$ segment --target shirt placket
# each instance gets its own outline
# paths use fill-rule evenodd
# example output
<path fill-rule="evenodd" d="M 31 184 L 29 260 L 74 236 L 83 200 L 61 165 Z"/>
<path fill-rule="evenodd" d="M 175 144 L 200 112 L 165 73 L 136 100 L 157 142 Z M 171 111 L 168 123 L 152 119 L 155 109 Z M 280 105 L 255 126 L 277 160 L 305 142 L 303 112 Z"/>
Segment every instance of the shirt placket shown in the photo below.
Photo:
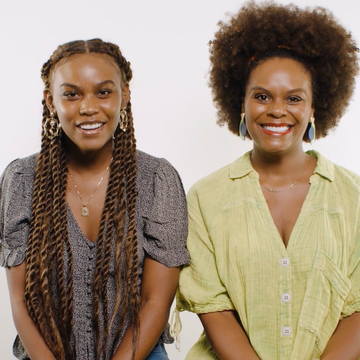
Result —
<path fill-rule="evenodd" d="M 88 258 L 86 276 L 85 283 L 86 281 L 86 302 L 85 306 L 86 308 L 85 313 L 86 323 L 85 327 L 87 348 L 87 352 L 89 355 L 89 359 L 92 358 L 94 349 L 93 336 L 93 326 L 92 322 L 93 314 L 93 308 L 92 304 L 93 298 L 92 293 L 93 295 L 93 278 L 95 265 L 95 261 L 96 249 L 95 244 L 88 244 Z"/>
<path fill-rule="evenodd" d="M 290 359 L 291 355 L 292 347 L 293 327 L 292 320 L 292 310 L 291 267 L 291 263 L 289 257 L 285 253 L 283 257 L 280 261 L 279 268 L 279 292 L 280 320 L 279 324 L 280 324 L 279 334 L 280 338 L 279 360 L 286 360 Z"/>

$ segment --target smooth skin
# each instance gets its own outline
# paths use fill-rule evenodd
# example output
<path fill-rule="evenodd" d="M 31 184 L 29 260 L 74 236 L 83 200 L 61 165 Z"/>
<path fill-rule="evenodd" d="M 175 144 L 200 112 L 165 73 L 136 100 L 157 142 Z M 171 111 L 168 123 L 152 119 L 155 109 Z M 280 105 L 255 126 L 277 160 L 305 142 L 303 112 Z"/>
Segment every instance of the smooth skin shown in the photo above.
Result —
<path fill-rule="evenodd" d="M 63 130 L 66 135 L 66 145 L 68 165 L 84 201 L 89 199 L 112 157 L 112 136 L 117 126 L 121 108 L 125 107 L 130 98 L 129 87 L 123 86 L 119 69 L 111 57 L 101 54 L 80 54 L 66 59 L 58 64 L 51 75 L 51 88 L 44 91 L 44 98 L 49 109 L 56 112 Z M 146 255 L 144 263 L 141 292 L 140 331 L 135 360 L 144 360 L 153 348 L 167 323 L 171 304 L 175 294 L 180 268 L 168 268 Z M 24 300 L 25 286 L 25 261 L 21 265 L 7 269 L 7 277 L 14 323 L 20 338 L 31 360 L 56 360 L 30 317 Z M 97 239 L 102 209 L 104 204 L 109 174 L 107 172 L 88 205 L 90 212 L 90 217 L 81 217 L 81 203 L 72 181 L 68 175 L 66 200 L 85 237 L 92 241 Z M 132 329 L 130 326 L 112 360 L 132 360 Z M 96 124 L 100 125 L 96 130 L 86 130 L 88 124 Z"/>
<path fill-rule="evenodd" d="M 300 180 L 292 189 L 281 192 L 275 193 L 262 189 L 275 224 L 286 248 L 292 231 L 310 187 L 309 180 L 316 166 L 316 160 L 305 153 L 302 147 L 303 137 L 309 122 L 314 113 L 312 102 L 312 88 L 310 75 L 302 65 L 294 60 L 283 58 L 271 58 L 258 65 L 251 74 L 246 89 L 244 108 L 247 129 L 253 141 L 253 150 L 251 158 L 253 167 L 259 174 L 260 182 L 268 187 L 278 189 L 286 188 L 301 176 Z M 234 311 L 224 311 L 199 315 L 209 341 L 221 360 L 252 360 L 259 359 L 239 321 Z M 340 321 L 320 360 L 356 360 L 360 358 L 360 314 L 356 313 Z"/>

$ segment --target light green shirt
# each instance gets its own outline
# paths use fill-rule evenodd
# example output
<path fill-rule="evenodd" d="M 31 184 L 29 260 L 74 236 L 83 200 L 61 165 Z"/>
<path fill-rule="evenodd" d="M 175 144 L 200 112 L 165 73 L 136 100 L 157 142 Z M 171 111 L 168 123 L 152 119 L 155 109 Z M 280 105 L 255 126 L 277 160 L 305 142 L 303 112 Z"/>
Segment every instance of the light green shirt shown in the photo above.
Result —
<path fill-rule="evenodd" d="M 310 188 L 286 248 L 273 221 L 260 187 L 258 173 L 251 167 L 250 152 L 234 162 L 199 181 L 191 188 L 188 195 L 189 233 L 187 245 L 191 258 L 191 265 L 182 269 L 177 297 L 177 307 L 180 311 L 188 310 L 199 314 L 234 309 L 239 315 L 243 326 L 257 354 L 264 360 L 314 360 L 319 358 L 341 318 L 360 311 L 360 176 L 332 163 L 316 152 L 311 151 L 307 153 L 317 158 L 317 165 L 310 179 Z M 203 334 L 188 354 L 187 359 L 201 360 L 217 358 Z"/>

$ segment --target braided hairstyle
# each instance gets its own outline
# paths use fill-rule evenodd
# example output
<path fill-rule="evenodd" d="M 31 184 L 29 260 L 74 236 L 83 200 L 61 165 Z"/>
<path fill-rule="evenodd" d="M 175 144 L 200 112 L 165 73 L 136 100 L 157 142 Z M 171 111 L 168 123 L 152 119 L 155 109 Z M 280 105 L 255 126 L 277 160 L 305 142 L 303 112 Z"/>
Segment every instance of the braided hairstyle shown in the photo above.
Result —
<path fill-rule="evenodd" d="M 66 193 L 67 166 L 63 139 L 61 135 L 48 139 L 46 128 L 50 113 L 43 99 L 43 124 L 41 150 L 37 160 L 32 202 L 32 212 L 26 257 L 26 272 L 25 301 L 30 315 L 51 351 L 58 360 L 72 360 L 71 338 L 73 323 L 73 292 L 72 255 L 67 228 Z M 115 344 L 108 346 L 107 342 L 114 317 L 120 316 L 120 326 L 117 332 L 117 340 L 125 324 L 127 313 L 130 312 L 133 328 L 133 357 L 135 353 L 135 345 L 138 338 L 140 299 L 138 281 L 138 244 L 135 224 L 136 182 L 136 141 L 134 135 L 133 120 L 130 100 L 126 108 L 128 116 L 128 126 L 125 133 L 117 127 L 114 136 L 113 160 L 110 166 L 110 175 L 105 202 L 100 222 L 96 260 L 96 266 L 94 274 L 93 321 L 96 337 L 97 359 L 106 358 L 114 351 Z M 132 77 L 131 65 L 123 56 L 118 46 L 98 39 L 85 41 L 74 41 L 60 45 L 47 62 L 42 67 L 41 76 L 46 89 L 50 89 L 51 75 L 59 61 L 74 55 L 92 53 L 106 54 L 112 58 L 119 67 L 123 86 L 127 85 Z M 110 254 L 115 233 L 117 294 L 116 304 L 114 314 L 108 314 L 107 284 L 109 276 Z M 100 321 L 100 313 L 103 309 L 104 321 Z M 105 333 L 100 338 L 100 328 Z"/>
<path fill-rule="evenodd" d="M 238 13 L 230 17 L 228 22 L 219 21 L 215 39 L 209 42 L 211 67 L 209 85 L 212 89 L 213 99 L 218 110 L 218 125 L 227 125 L 230 131 L 238 135 L 240 118 L 246 88 L 249 77 L 253 69 L 264 61 L 273 57 L 289 58 L 301 63 L 311 76 L 312 84 L 314 113 L 316 120 L 316 132 L 317 138 L 325 137 L 330 129 L 336 127 L 347 107 L 355 87 L 355 77 L 359 71 L 358 60 L 358 49 L 355 42 L 350 33 L 343 28 L 334 17 L 330 11 L 320 7 L 301 9 L 293 4 L 287 5 L 279 5 L 271 1 L 267 1 L 260 3 L 249 1 L 242 6 Z M 309 141 L 306 130 L 303 141 Z"/>

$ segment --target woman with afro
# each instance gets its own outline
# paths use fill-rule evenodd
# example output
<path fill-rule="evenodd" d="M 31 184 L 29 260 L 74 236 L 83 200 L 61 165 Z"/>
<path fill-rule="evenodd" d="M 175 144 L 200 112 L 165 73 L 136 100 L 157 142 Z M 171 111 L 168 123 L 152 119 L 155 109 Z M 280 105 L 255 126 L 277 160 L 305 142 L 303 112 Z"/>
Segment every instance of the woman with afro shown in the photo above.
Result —
<path fill-rule="evenodd" d="M 226 124 L 231 132 L 253 141 L 253 149 L 232 163 L 197 182 L 188 194 L 189 230 L 187 246 L 191 256 L 191 264 L 183 269 L 180 276 L 177 309 L 197 312 L 204 327 L 204 333 L 188 354 L 187 359 L 328 360 L 332 359 L 355 360 L 360 358 L 360 177 L 328 160 L 316 151 L 303 152 L 303 142 L 312 142 L 327 135 L 338 123 L 349 103 L 358 71 L 358 49 L 350 34 L 324 8 L 300 9 L 293 5 L 284 6 L 269 2 L 258 4 L 248 1 L 228 23 L 220 22 L 219 29 L 210 45 L 211 74 L 210 82 L 221 125 Z"/>

